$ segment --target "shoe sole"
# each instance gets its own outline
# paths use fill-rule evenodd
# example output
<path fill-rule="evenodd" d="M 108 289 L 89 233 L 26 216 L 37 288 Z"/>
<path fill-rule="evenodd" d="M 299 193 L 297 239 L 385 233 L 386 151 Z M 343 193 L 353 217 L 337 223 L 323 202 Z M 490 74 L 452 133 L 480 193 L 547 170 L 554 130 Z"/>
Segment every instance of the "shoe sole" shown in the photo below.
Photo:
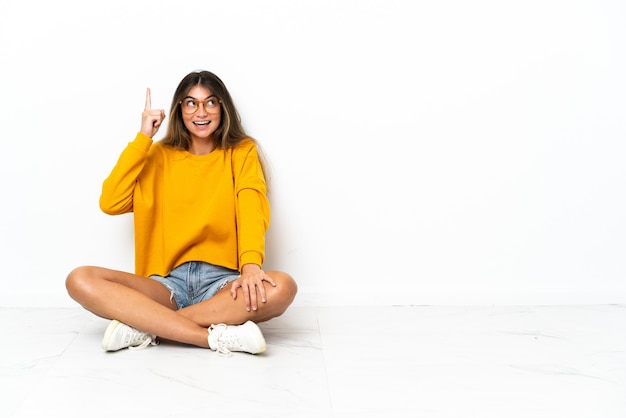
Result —
<path fill-rule="evenodd" d="M 116 350 L 111 350 L 109 347 L 111 340 L 113 334 L 115 330 L 120 324 L 120 322 L 116 320 L 112 320 L 110 324 L 108 326 L 105 332 L 103 339 L 101 343 L 101 346 L 104 351 L 114 351 Z"/>

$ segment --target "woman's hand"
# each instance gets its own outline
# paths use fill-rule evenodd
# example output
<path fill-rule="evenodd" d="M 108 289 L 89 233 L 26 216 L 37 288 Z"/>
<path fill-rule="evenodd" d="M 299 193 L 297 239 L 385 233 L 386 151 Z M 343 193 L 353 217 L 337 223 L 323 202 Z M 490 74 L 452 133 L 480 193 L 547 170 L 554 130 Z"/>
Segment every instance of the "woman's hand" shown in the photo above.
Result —
<path fill-rule="evenodd" d="M 247 312 L 248 311 L 255 311 L 258 309 L 257 290 L 263 304 L 267 301 L 264 281 L 274 286 L 277 284 L 268 276 L 264 272 L 261 267 L 255 264 L 247 264 L 242 267 L 241 275 L 238 279 L 232 282 L 230 292 L 233 299 L 237 299 L 237 291 L 240 287 L 242 290 Z"/>
<path fill-rule="evenodd" d="M 146 93 L 146 97 L 145 108 L 142 114 L 141 133 L 151 138 L 156 134 L 162 122 L 165 118 L 165 113 L 163 109 L 152 109 L 151 104 L 151 93 L 149 88 L 147 88 Z"/>

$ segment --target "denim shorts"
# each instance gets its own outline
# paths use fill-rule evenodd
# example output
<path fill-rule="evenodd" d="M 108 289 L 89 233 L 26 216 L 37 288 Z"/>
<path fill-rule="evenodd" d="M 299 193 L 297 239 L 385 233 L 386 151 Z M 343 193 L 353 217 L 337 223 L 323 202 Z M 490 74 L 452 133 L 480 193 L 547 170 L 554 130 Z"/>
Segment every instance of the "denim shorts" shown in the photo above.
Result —
<path fill-rule="evenodd" d="M 240 274 L 238 271 L 215 265 L 204 262 L 192 261 L 183 264 L 173 269 L 166 277 L 155 275 L 150 276 L 150 278 L 159 282 L 165 286 L 171 293 L 171 297 L 175 300 L 179 309 L 204 301 L 210 298 L 229 283 L 239 278 Z"/>

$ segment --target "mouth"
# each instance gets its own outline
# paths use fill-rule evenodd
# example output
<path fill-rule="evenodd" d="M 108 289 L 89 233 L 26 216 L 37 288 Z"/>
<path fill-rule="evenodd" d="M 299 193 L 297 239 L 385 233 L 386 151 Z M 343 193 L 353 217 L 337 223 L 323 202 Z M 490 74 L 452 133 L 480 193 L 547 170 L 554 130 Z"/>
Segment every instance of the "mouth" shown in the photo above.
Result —
<path fill-rule="evenodd" d="M 193 124 L 197 126 L 207 126 L 212 122 L 210 121 L 194 121 Z"/>

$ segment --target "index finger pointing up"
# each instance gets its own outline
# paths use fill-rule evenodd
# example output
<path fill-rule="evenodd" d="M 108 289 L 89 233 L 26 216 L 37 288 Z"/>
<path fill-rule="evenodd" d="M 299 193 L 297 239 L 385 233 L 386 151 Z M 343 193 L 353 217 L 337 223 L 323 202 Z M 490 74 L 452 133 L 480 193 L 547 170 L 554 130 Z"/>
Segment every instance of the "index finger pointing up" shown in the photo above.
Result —
<path fill-rule="evenodd" d="M 147 88 L 146 91 L 146 97 L 145 106 L 145 110 L 150 110 L 151 108 L 151 95 L 150 88 Z"/>

